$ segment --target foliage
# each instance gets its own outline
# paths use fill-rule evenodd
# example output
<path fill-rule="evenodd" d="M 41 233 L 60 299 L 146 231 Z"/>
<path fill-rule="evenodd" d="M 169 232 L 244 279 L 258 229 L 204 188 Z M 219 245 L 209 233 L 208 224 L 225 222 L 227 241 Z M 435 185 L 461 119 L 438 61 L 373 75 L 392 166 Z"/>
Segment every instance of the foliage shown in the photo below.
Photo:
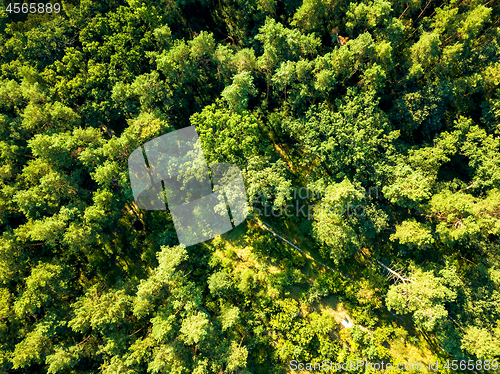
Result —
<path fill-rule="evenodd" d="M 314 363 L 359 360 L 395 362 L 500 359 L 500 52 L 499 3 L 462 2 L 305 0 L 173 1 L 63 0 L 61 13 L 17 13 L 0 10 L 0 373 L 285 373 L 291 360 Z M 157 136 L 192 125 L 196 126 L 208 164 L 232 162 L 241 168 L 253 217 L 226 235 L 186 248 L 178 245 L 170 211 L 141 211 L 134 202 L 127 167 L 130 152 Z"/>

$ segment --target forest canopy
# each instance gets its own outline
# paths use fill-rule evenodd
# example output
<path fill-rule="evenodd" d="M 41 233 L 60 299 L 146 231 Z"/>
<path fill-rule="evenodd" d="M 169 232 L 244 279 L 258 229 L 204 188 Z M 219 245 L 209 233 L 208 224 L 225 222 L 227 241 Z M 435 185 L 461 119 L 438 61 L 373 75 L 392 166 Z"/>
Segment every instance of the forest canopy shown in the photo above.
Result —
<path fill-rule="evenodd" d="M 357 361 L 409 363 L 439 362 L 442 372 L 460 372 L 450 367 L 451 360 L 474 360 L 474 371 L 488 370 L 500 356 L 500 10 L 499 1 L 457 0 L 219 0 L 61 0 L 34 12 L 13 11 L 15 2 L 0 0 L 0 373 L 292 373 L 290 362 Z M 160 135 L 195 125 L 208 163 L 233 163 L 242 170 L 251 214 L 237 229 L 209 241 L 188 247 L 179 245 L 170 211 L 146 211 L 136 206 L 126 164 L 131 151 Z"/>

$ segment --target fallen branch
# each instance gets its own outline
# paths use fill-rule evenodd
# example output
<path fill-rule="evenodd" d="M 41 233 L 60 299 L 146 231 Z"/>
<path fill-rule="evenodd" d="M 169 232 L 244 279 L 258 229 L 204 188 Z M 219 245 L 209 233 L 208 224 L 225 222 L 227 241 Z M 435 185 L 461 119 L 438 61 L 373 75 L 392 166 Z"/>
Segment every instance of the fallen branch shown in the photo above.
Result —
<path fill-rule="evenodd" d="M 390 273 L 399 279 L 404 283 L 402 284 L 406 284 L 406 282 L 410 282 L 413 280 L 411 279 L 405 278 L 403 277 L 398 273 L 391 269 L 385 265 L 379 260 L 377 258 L 376 262 Z"/>

